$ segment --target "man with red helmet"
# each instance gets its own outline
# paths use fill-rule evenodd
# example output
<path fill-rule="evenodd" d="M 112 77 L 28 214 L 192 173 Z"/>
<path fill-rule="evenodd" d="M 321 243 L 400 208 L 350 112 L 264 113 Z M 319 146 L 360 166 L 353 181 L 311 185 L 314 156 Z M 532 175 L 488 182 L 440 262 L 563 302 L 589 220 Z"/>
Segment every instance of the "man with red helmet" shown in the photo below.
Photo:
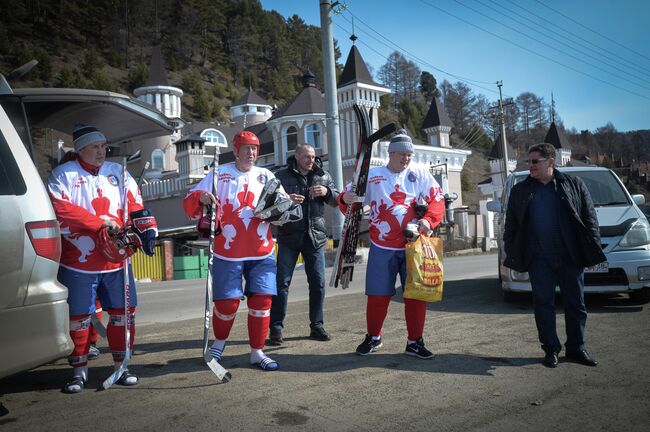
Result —
<path fill-rule="evenodd" d="M 62 252 L 58 280 L 68 288 L 68 299 L 70 318 L 70 335 L 75 347 L 67 360 L 73 368 L 73 378 L 61 389 L 66 393 L 77 393 L 83 390 L 88 378 L 88 354 L 91 343 L 90 332 L 91 315 L 95 310 L 97 297 L 110 316 L 107 332 L 108 343 L 117 369 L 124 358 L 126 350 L 125 332 L 124 259 L 133 253 L 138 245 L 151 256 L 157 232 L 155 220 L 148 210 L 143 209 L 143 202 L 137 184 L 127 171 L 124 180 L 121 164 L 106 161 L 106 138 L 98 129 L 87 125 L 78 125 L 73 132 L 74 152 L 67 156 L 68 161 L 54 168 L 48 180 L 47 187 L 60 226 L 62 238 Z M 129 270 L 130 314 L 130 342 L 132 346 L 135 328 L 134 315 L 137 303 L 133 273 Z M 128 386 L 137 384 L 139 378 L 126 370 L 116 383 Z M 122 226 L 125 206 L 130 216 L 130 222 L 140 227 L 128 235 Z M 114 238 L 111 233 L 120 234 Z"/>
<path fill-rule="evenodd" d="M 235 135 L 233 142 L 235 163 L 219 166 L 216 196 L 212 195 L 213 170 L 196 186 L 190 190 L 184 200 L 184 210 L 191 219 L 202 216 L 203 208 L 215 201 L 221 205 L 220 220 L 221 232 L 214 240 L 214 259 L 212 267 L 214 308 L 213 319 L 213 330 L 216 339 L 210 350 L 213 357 L 220 362 L 242 295 L 247 295 L 249 341 L 251 346 L 250 363 L 266 371 L 273 371 L 279 368 L 278 363 L 264 354 L 263 350 L 269 327 L 272 296 L 276 294 L 276 266 L 273 253 L 274 245 L 269 222 L 258 217 L 254 213 L 266 185 L 277 185 L 279 194 L 286 196 L 282 188 L 268 169 L 255 166 L 259 151 L 260 143 L 258 137 L 250 131 L 243 131 Z M 247 280 L 242 290 L 242 276 Z"/>

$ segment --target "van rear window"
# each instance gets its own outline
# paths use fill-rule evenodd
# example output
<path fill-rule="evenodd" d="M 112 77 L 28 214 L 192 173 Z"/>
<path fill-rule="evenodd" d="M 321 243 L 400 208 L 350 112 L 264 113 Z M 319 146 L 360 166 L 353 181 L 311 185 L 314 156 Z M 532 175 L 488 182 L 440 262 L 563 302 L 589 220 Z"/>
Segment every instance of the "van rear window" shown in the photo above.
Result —
<path fill-rule="evenodd" d="M 26 185 L 21 174 L 16 161 L 6 140 L 3 134 L 0 132 L 0 195 L 24 195 L 26 192 Z"/>

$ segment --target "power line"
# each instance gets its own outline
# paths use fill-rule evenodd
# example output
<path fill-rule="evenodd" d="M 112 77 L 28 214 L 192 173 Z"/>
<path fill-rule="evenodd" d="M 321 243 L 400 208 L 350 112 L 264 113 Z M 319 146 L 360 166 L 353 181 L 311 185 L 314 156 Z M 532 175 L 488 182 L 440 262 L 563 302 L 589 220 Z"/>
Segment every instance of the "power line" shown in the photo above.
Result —
<path fill-rule="evenodd" d="M 475 24 L 432 4 L 424 0 L 420 0 L 421 2 L 430 7 L 436 9 L 465 23 L 506 42 L 540 57 L 578 73 L 610 86 L 645 99 L 650 100 L 650 97 L 644 95 L 601 79 L 591 74 L 582 71 L 574 67 L 565 64 L 543 54 L 538 53 L 524 46 L 499 35 L 489 30 L 483 28 Z"/>
<path fill-rule="evenodd" d="M 545 37 L 563 45 L 579 53 L 621 72 L 644 82 L 649 83 L 647 75 L 641 76 L 638 75 L 609 62 L 606 56 L 604 60 L 601 53 L 595 53 L 602 57 L 600 58 L 574 47 L 563 40 L 555 37 L 548 33 L 536 29 L 517 19 L 502 12 L 501 13 L 502 15 L 523 26 L 535 31 Z M 535 27 L 536 23 L 534 21 L 502 5 L 498 2 L 494 0 L 487 0 L 518 16 L 533 24 Z M 488 8 L 492 8 L 480 0 L 473 0 Z M 593 52 L 593 49 L 587 47 L 583 44 L 578 44 Z M 569 42 L 576 44 L 575 40 Z M 608 73 L 614 75 L 613 73 L 606 71 Z M 586 62 L 584 63 L 591 64 Z"/>
<path fill-rule="evenodd" d="M 506 0 L 511 4 L 523 10 L 533 16 L 561 30 L 566 33 L 571 35 L 603 51 L 608 55 L 615 57 L 635 67 L 643 73 L 650 73 L 650 69 L 647 68 L 621 56 L 614 52 L 600 46 L 588 40 L 577 34 L 570 31 L 534 12 L 522 6 L 511 0 Z M 590 48 L 583 44 L 574 41 L 574 43 L 596 52 L 593 48 Z M 490 0 L 492 3 L 500 4 L 494 0 Z"/>
<path fill-rule="evenodd" d="M 646 60 L 650 60 L 650 58 L 645 55 L 618 42 L 601 33 L 586 26 L 570 17 L 538 0 L 534 0 L 538 3 L 556 13 L 588 30 L 617 45 L 628 50 L 629 51 L 634 53 L 641 57 L 645 58 Z"/>
<path fill-rule="evenodd" d="M 504 23 L 466 4 L 459 0 L 453 0 L 453 1 L 470 10 L 509 29 L 545 46 L 568 56 L 569 57 L 584 63 L 603 72 L 607 73 L 628 83 L 650 91 L 650 87 L 641 84 L 635 83 L 624 77 L 622 77 L 586 60 L 581 59 L 570 53 L 557 47 L 555 47 L 535 37 L 529 35 L 521 31 L 514 27 Z"/>

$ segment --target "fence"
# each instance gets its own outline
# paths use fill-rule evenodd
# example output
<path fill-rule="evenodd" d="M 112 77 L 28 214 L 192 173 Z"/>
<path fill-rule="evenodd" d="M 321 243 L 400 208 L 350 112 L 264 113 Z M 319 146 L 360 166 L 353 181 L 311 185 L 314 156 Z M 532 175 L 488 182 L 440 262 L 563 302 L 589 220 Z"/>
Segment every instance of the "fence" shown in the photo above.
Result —
<path fill-rule="evenodd" d="M 139 250 L 131 257 L 131 263 L 135 279 L 145 279 L 160 280 L 164 279 L 165 270 L 163 249 L 161 245 L 156 245 L 154 251 L 154 256 L 150 257 Z"/>

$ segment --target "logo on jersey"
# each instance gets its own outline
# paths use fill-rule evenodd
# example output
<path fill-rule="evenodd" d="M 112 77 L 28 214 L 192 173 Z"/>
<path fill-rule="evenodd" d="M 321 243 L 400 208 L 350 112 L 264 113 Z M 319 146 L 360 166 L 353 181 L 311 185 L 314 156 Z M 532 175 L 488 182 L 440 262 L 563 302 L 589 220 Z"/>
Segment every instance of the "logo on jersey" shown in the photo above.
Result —
<path fill-rule="evenodd" d="M 257 178 L 258 182 L 263 185 L 267 183 L 267 176 L 264 174 L 260 174 Z"/>
<path fill-rule="evenodd" d="M 116 176 L 112 174 L 107 177 L 108 182 L 113 186 L 118 186 L 119 182 Z"/>
<path fill-rule="evenodd" d="M 408 177 L 407 177 L 410 182 L 416 182 L 417 178 L 416 174 L 415 173 L 411 171 L 410 173 L 409 171 Z"/>

